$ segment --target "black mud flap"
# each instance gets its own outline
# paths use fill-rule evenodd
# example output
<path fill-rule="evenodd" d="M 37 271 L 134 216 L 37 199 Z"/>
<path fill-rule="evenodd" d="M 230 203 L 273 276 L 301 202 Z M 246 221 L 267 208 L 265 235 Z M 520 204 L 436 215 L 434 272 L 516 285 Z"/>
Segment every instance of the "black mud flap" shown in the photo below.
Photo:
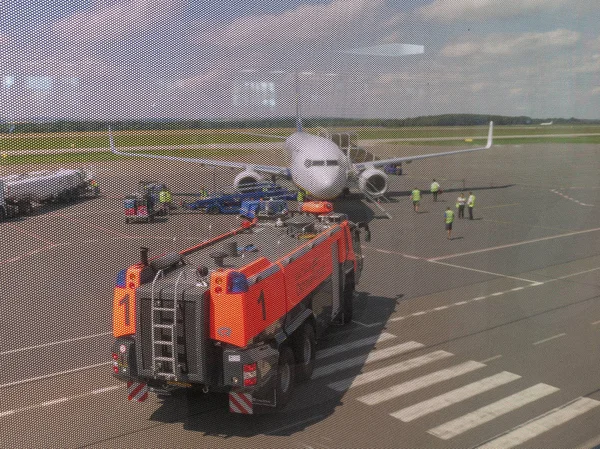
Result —
<path fill-rule="evenodd" d="M 260 387 L 251 390 L 243 389 L 234 389 L 229 392 L 229 410 L 231 413 L 246 414 L 261 414 L 270 413 L 276 411 L 276 376 L 269 376 L 269 379 L 263 379 L 264 381 Z"/>

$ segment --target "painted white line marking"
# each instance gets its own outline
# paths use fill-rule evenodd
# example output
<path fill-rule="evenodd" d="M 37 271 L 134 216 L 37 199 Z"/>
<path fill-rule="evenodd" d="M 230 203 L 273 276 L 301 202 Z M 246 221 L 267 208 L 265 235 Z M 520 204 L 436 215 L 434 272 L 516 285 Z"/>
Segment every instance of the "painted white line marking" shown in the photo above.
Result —
<path fill-rule="evenodd" d="M 344 344 L 333 346 L 329 348 L 317 351 L 316 355 L 316 359 L 321 359 L 350 350 L 358 348 L 365 346 L 371 346 L 391 339 L 396 338 L 393 334 L 383 332 L 379 335 L 376 335 L 357 340 Z"/>
<path fill-rule="evenodd" d="M 79 337 L 75 337 L 68 339 L 53 342 L 37 345 L 36 345 L 0 352 L 0 356 L 21 352 L 31 350 L 37 349 L 68 343 L 89 339 L 99 337 L 109 336 L 113 332 L 107 332 L 103 333 L 95 334 Z"/>
<path fill-rule="evenodd" d="M 395 412 L 391 413 L 392 416 L 404 422 L 408 422 L 463 401 L 470 398 L 521 378 L 521 376 L 505 371 L 483 379 L 445 393 L 422 402 L 418 403 Z"/>
<path fill-rule="evenodd" d="M 600 228 L 594 228 L 586 230 L 578 231 L 562 234 L 534 239 L 502 245 L 470 251 L 468 252 L 458 253 L 427 259 L 430 261 L 436 261 L 451 258 L 474 254 L 491 251 L 508 248 L 549 240 L 555 239 L 588 233 L 600 231 Z"/>
<path fill-rule="evenodd" d="M 55 246 L 57 243 L 50 241 L 46 239 L 40 235 L 34 233 L 23 229 L 22 228 L 10 223 L 6 223 L 6 226 L 10 227 L 16 231 L 24 234 L 34 238 L 43 242 L 50 246 Z"/>
<path fill-rule="evenodd" d="M 519 291 L 524 289 L 524 287 L 517 287 L 510 290 L 511 291 Z"/>
<path fill-rule="evenodd" d="M 428 430 L 427 433 L 442 439 L 447 440 L 474 428 L 540 399 L 553 393 L 556 393 L 559 389 L 550 385 L 542 384 L 538 384 L 514 394 L 513 394 L 453 420 Z"/>
<path fill-rule="evenodd" d="M 111 364 L 113 362 L 105 362 L 97 364 L 63 371 L 35 377 L 11 382 L 3 384 L 0 384 L 0 389 L 36 381 L 59 376 L 72 373 L 104 366 Z"/>
<path fill-rule="evenodd" d="M 487 296 L 481 296 L 479 297 L 473 298 L 472 301 L 479 301 L 487 298 L 485 297 Z"/>
<path fill-rule="evenodd" d="M 435 258 L 433 259 L 427 259 L 427 261 L 433 263 L 437 264 L 466 270 L 501 277 L 532 283 L 537 283 L 537 281 L 511 276 L 493 272 L 486 271 L 454 264 L 444 262 L 440 262 Z"/>
<path fill-rule="evenodd" d="M 498 359 L 502 357 L 502 355 L 498 355 L 491 357 L 487 359 L 481 361 L 480 363 L 487 363 L 494 360 Z"/>
<path fill-rule="evenodd" d="M 374 327 L 384 324 L 380 322 L 367 324 L 354 320 L 351 321 L 354 323 L 360 325 L 364 327 L 371 328 L 369 327 Z"/>
<path fill-rule="evenodd" d="M 502 292 L 496 292 L 491 294 L 490 296 L 499 296 L 504 294 L 506 292 L 500 291 Z"/>
<path fill-rule="evenodd" d="M 40 404 L 40 407 L 45 407 L 61 403 L 68 401 L 69 399 L 68 397 L 65 397 L 61 398 L 44 402 Z"/>
<path fill-rule="evenodd" d="M 36 409 L 55 405 L 73 400 L 82 398 L 93 395 L 111 391 L 122 388 L 122 385 L 116 385 L 114 386 L 106 387 L 80 394 L 68 397 L 65 397 L 27 406 L 11 410 L 0 412 L 0 417 L 10 416 L 19 413 Z"/>
<path fill-rule="evenodd" d="M 427 311 L 419 311 L 421 312 L 416 312 L 410 315 L 413 316 L 419 316 L 423 315 L 427 313 Z"/>
<path fill-rule="evenodd" d="M 459 305 L 463 305 L 468 303 L 470 301 L 462 301 L 454 303 L 454 305 L 458 306 Z"/>
<path fill-rule="evenodd" d="M 435 311 L 444 310 L 448 308 L 448 306 L 442 306 L 432 309 Z"/>
<path fill-rule="evenodd" d="M 592 322 L 591 325 L 595 325 L 600 324 L 600 320 L 594 322 Z"/>
<path fill-rule="evenodd" d="M 391 376 L 395 374 L 402 373 L 418 367 L 423 366 L 429 363 L 450 357 L 454 354 L 440 350 L 418 357 L 401 362 L 352 377 L 331 383 L 327 386 L 337 391 L 345 391 L 352 387 L 363 385 L 372 382 Z"/>
<path fill-rule="evenodd" d="M 121 385 L 116 385 L 114 386 L 106 387 L 94 390 L 89 393 L 94 395 L 98 394 L 101 394 L 107 392 L 116 390 L 122 387 Z"/>
<path fill-rule="evenodd" d="M 344 361 L 323 366 L 315 369 L 312 376 L 313 379 L 325 376 L 345 369 L 370 363 L 392 357 L 423 347 L 423 344 L 412 341 L 383 349 L 373 351 L 366 356 L 364 355 L 344 360 Z"/>
<path fill-rule="evenodd" d="M 478 449 L 494 449 L 499 448 L 508 449 L 524 443 L 539 435 L 548 431 L 573 419 L 599 406 L 600 402 L 589 398 L 582 397 L 566 405 L 553 410 L 518 427 L 501 436 L 495 438 L 478 447 Z"/>
<path fill-rule="evenodd" d="M 473 361 L 469 361 L 464 363 L 423 376 L 411 380 L 364 396 L 358 398 L 359 401 L 369 405 L 374 405 L 427 387 L 476 370 L 484 367 L 487 365 Z"/>
<path fill-rule="evenodd" d="M 563 333 L 541 340 L 534 342 L 533 345 L 536 345 L 544 343 L 566 335 L 566 333 Z"/>

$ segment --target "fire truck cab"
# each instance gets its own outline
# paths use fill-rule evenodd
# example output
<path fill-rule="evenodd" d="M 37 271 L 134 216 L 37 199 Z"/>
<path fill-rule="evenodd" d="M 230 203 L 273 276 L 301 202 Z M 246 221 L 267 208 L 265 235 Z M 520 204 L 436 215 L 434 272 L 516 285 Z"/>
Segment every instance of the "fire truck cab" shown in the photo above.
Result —
<path fill-rule="evenodd" d="M 256 220 L 230 232 L 190 248 L 149 260 L 147 247 L 141 249 L 141 261 L 118 273 L 113 300 L 113 374 L 128 383 L 130 399 L 145 399 L 148 389 L 163 393 L 175 388 L 192 387 L 229 393 L 230 412 L 249 414 L 282 408 L 289 401 L 296 381 L 310 378 L 313 370 L 317 340 L 332 323 L 348 323 L 352 317 L 353 294 L 362 269 L 360 226 L 351 222 L 342 214 L 331 213 L 323 216 L 295 216 L 284 221 L 282 226 L 258 226 Z"/>

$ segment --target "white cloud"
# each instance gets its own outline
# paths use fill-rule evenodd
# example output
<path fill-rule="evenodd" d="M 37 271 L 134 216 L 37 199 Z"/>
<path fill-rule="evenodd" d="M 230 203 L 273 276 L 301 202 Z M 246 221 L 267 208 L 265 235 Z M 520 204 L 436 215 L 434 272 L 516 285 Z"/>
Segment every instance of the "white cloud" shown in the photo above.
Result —
<path fill-rule="evenodd" d="M 281 48 L 291 49 L 311 43 L 317 43 L 317 49 L 332 42 L 338 45 L 356 46 L 356 37 L 362 34 L 372 39 L 375 30 L 380 27 L 389 30 L 397 26 L 403 14 L 399 13 L 382 21 L 379 17 L 385 4 L 385 0 L 335 0 L 328 4 L 306 5 L 282 13 L 242 17 L 225 26 L 220 25 L 208 30 L 204 28 L 198 31 L 195 41 L 206 45 L 231 48 L 251 48 L 256 51 L 274 44 Z M 383 40 L 385 32 L 377 32 Z M 378 28 L 372 28 L 377 23 Z"/>
<path fill-rule="evenodd" d="M 553 31 L 540 33 L 504 34 L 505 33 L 493 34 L 478 39 L 459 42 L 445 46 L 440 53 L 447 57 L 461 57 L 479 55 L 490 55 L 513 56 L 535 51 L 546 49 L 552 49 L 571 46 L 577 43 L 582 35 L 578 32 L 562 29 L 558 29 Z"/>
<path fill-rule="evenodd" d="M 78 41 L 102 41 L 111 40 L 127 36 L 149 29 L 156 28 L 162 23 L 176 16 L 185 5 L 186 0 L 131 0 L 117 3 L 104 1 L 96 1 L 94 7 L 74 14 L 56 23 L 52 28 L 55 35 L 62 38 Z"/>
<path fill-rule="evenodd" d="M 529 15 L 541 12 L 549 12 L 553 13 L 559 9 L 566 8 L 572 10 L 577 9 L 582 11 L 591 10 L 598 10 L 599 6 L 597 0 L 502 0 L 501 4 L 498 0 L 435 0 L 431 4 L 417 9 L 417 14 L 425 19 L 441 22 L 450 22 L 464 20 L 482 20 L 499 19 Z"/>

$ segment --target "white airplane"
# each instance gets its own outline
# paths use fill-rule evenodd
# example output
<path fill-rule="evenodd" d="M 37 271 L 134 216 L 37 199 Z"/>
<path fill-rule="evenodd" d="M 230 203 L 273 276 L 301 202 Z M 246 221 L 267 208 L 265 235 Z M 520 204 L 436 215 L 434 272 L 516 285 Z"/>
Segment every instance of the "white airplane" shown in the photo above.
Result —
<path fill-rule="evenodd" d="M 540 126 L 548 126 L 553 124 L 553 121 L 548 122 L 540 123 Z"/>
<path fill-rule="evenodd" d="M 389 164 L 397 164 L 410 161 L 452 155 L 489 149 L 492 143 L 493 122 L 490 122 L 487 143 L 485 147 L 386 159 L 355 163 L 332 140 L 305 132 L 302 125 L 297 106 L 297 131 L 288 137 L 254 134 L 260 136 L 279 138 L 285 140 L 284 146 L 291 158 L 290 167 L 183 157 L 149 154 L 121 152 L 115 148 L 112 133 L 109 133 L 111 150 L 116 155 L 189 162 L 212 166 L 232 168 L 242 170 L 234 179 L 233 184 L 237 188 L 247 184 L 263 182 L 265 175 L 289 179 L 300 189 L 306 192 L 310 199 L 329 200 L 337 198 L 348 188 L 354 185 L 369 198 L 377 198 L 382 196 L 388 191 L 388 175 L 379 168 Z"/>

